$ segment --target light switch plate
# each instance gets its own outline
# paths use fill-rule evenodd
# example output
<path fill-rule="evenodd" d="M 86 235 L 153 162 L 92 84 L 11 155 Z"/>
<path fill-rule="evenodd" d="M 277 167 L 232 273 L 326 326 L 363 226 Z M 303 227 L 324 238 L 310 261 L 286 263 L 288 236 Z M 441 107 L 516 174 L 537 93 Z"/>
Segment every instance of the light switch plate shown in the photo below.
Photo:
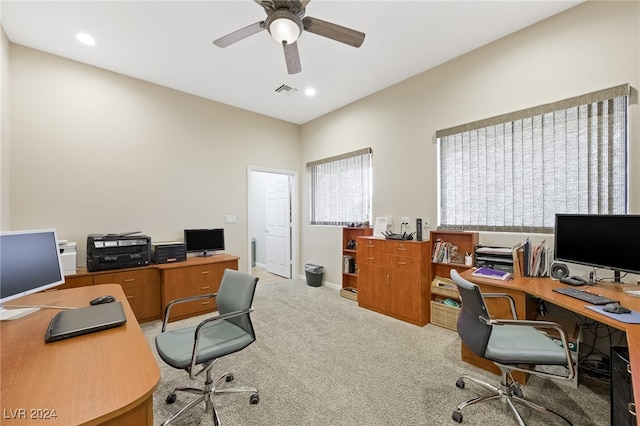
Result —
<path fill-rule="evenodd" d="M 225 215 L 225 223 L 228 224 L 236 224 L 237 222 L 237 216 L 235 215 Z"/>

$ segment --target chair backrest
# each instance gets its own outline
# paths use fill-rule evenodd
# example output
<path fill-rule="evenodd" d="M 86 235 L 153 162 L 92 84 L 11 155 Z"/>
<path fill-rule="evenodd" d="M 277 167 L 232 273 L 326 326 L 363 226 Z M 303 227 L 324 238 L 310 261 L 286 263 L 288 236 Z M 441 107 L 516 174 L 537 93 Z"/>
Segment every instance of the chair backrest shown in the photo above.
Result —
<path fill-rule="evenodd" d="M 460 337 L 467 347 L 480 357 L 484 357 L 487 344 L 491 334 L 492 326 L 482 321 L 490 319 L 488 311 L 483 297 L 478 286 L 462 278 L 457 271 L 452 269 L 450 273 L 452 279 L 458 287 L 461 300 L 461 309 L 458 317 L 457 330 Z"/>
<path fill-rule="evenodd" d="M 225 269 L 216 300 L 219 315 L 251 308 L 258 278 L 244 272 L 230 269 Z M 253 336 L 255 336 L 249 313 L 230 319 L 229 320 Z"/>

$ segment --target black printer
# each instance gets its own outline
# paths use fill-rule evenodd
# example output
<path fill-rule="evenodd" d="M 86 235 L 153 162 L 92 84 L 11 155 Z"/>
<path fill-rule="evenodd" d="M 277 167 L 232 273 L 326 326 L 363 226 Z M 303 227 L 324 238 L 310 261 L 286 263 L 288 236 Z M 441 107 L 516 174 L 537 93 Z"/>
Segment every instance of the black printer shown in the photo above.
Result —
<path fill-rule="evenodd" d="M 136 235 L 140 232 L 129 232 L 118 234 L 90 234 L 87 238 L 87 268 L 90 272 L 150 265 L 150 257 L 151 237 L 144 235 Z"/>

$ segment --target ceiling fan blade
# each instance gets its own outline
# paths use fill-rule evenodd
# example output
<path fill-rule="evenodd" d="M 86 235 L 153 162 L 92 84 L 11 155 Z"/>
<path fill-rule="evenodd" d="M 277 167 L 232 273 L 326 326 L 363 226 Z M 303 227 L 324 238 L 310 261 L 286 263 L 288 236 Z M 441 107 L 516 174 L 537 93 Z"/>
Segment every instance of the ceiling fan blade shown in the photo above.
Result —
<path fill-rule="evenodd" d="M 265 29 L 266 25 L 264 21 L 261 21 L 240 29 L 224 36 L 212 42 L 217 46 L 223 48 L 228 46 L 239 41 L 259 32 Z"/>
<path fill-rule="evenodd" d="M 295 74 L 301 72 L 301 65 L 298 48 L 296 42 L 289 44 L 283 43 L 285 58 L 288 74 Z"/>
<path fill-rule="evenodd" d="M 309 17 L 304 17 L 303 20 L 304 30 L 325 37 L 356 47 L 360 47 L 364 41 L 365 35 L 364 33 L 332 23 L 315 18 Z"/>

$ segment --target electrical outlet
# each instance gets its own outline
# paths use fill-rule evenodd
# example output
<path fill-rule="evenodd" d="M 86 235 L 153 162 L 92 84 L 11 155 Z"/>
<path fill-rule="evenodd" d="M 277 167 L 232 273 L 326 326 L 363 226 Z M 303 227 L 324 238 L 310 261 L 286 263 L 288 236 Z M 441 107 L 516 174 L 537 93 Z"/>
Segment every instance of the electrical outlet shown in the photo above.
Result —
<path fill-rule="evenodd" d="M 423 220 L 423 227 L 426 228 L 431 228 L 430 219 L 429 217 L 424 217 Z"/>
<path fill-rule="evenodd" d="M 404 225 L 408 226 L 410 221 L 410 217 L 401 217 L 401 226 Z"/>

